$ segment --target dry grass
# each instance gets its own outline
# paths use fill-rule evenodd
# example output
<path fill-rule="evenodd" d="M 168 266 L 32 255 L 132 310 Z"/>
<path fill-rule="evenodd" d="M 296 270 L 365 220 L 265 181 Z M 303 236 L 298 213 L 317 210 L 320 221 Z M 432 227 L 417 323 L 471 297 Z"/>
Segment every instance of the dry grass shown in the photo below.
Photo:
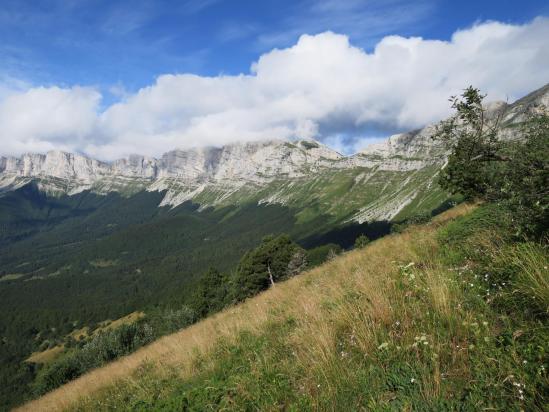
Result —
<path fill-rule="evenodd" d="M 110 321 L 111 320 L 103 321 L 91 334 L 91 336 L 95 336 L 101 332 L 116 328 L 125 324 L 131 324 L 145 316 L 144 312 L 136 311 L 123 317 Z M 74 330 L 68 335 L 76 340 L 81 340 L 90 336 L 89 327 L 86 326 L 82 328 Z"/>
<path fill-rule="evenodd" d="M 116 328 L 125 324 L 131 324 L 144 317 L 146 313 L 139 311 L 135 311 L 125 316 L 112 321 L 106 321 L 101 323 L 101 326 L 94 331 L 94 334 L 99 332 L 108 330 Z"/>
<path fill-rule="evenodd" d="M 211 350 L 219 338 L 234 340 L 240 331 L 245 330 L 259 333 L 267 322 L 292 318 L 298 324 L 288 341 L 296 351 L 296 361 L 308 370 L 313 370 L 320 376 L 331 373 L 346 373 L 336 358 L 340 355 L 336 347 L 337 336 L 342 333 L 352 335 L 353 341 L 367 354 L 379 345 L 378 333 L 381 325 L 389 325 L 405 317 L 405 313 L 395 313 L 394 307 L 406 308 L 407 296 L 397 292 L 395 285 L 400 265 L 418 261 L 436 243 L 432 240 L 435 227 L 451 219 L 469 212 L 473 206 L 461 205 L 439 216 L 428 226 L 413 228 L 399 235 L 391 235 L 374 242 L 364 249 L 347 253 L 328 263 L 274 287 L 256 297 L 204 320 L 177 333 L 164 337 L 130 355 L 98 369 L 94 370 L 40 398 L 19 407 L 20 411 L 52 411 L 66 409 L 119 381 L 139 385 L 138 381 L 132 382 L 132 375 L 145 364 L 153 364 L 160 370 L 177 368 L 182 377 L 192 376 L 196 357 Z M 427 277 L 421 281 L 430 284 L 430 295 L 436 308 L 442 312 L 451 311 L 449 293 L 442 281 L 434 272 L 428 272 Z M 405 335 L 407 326 L 403 325 L 401 334 Z M 338 388 L 325 388 L 329 392 Z M 431 392 L 438 393 L 435 386 Z"/>
<path fill-rule="evenodd" d="M 1 277 L 0 278 L 0 282 L 5 281 L 16 280 L 24 276 L 24 274 L 16 273 L 12 273 L 14 274 L 7 274 Z"/>
<path fill-rule="evenodd" d="M 46 364 L 50 362 L 56 358 L 59 354 L 63 352 L 65 346 L 61 345 L 58 345 L 40 352 L 35 352 L 25 360 L 25 362 Z"/>

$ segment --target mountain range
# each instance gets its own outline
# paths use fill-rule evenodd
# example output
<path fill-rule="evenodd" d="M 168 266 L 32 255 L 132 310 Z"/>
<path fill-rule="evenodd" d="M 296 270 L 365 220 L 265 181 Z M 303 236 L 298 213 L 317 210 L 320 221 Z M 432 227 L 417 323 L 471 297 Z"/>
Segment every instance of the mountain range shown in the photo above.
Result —
<path fill-rule="evenodd" d="M 51 196 L 72 195 L 86 191 L 103 195 L 114 191 L 128 197 L 142 190 L 164 193 L 159 206 L 176 207 L 189 200 L 203 207 L 215 207 L 253 202 L 260 204 L 278 204 L 301 208 L 314 203 L 328 214 L 337 216 L 338 220 L 359 222 L 397 219 L 435 206 L 430 197 L 441 198 L 432 182 L 445 161 L 445 148 L 431 139 L 435 125 L 429 125 L 421 129 L 392 136 L 383 142 L 371 145 L 357 154 L 345 156 L 314 140 L 283 141 L 277 140 L 237 143 L 219 147 L 205 147 L 186 150 L 172 150 L 158 158 L 136 155 L 110 162 L 103 162 L 78 154 L 54 151 L 43 154 L 28 153 L 20 157 L 0 157 L 0 193 L 15 190 L 31 182 L 35 183 L 41 192 Z M 495 102 L 488 105 L 489 112 L 503 112 L 502 123 L 511 126 L 521 121 L 525 113 L 537 107 L 549 105 L 549 86 L 545 86 L 512 104 Z M 342 196 L 337 204 L 329 203 L 326 198 L 334 191 Z"/>

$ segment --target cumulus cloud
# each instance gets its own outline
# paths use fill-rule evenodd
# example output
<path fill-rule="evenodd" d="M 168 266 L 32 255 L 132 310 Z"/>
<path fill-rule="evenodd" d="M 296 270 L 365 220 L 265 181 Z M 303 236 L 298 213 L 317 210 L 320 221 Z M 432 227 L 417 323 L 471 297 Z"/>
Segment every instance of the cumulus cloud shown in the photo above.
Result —
<path fill-rule="evenodd" d="M 100 93 L 90 88 L 36 88 L 7 97 L 0 104 L 0 137 L 2 154 L 16 154 L 26 151 L 66 148 L 81 151 L 107 160 L 132 153 L 158 155 L 173 148 L 206 145 L 220 145 L 235 141 L 278 138 L 299 138 L 316 137 L 329 143 L 342 141 L 338 136 L 356 136 L 356 141 L 346 138 L 352 147 L 363 143 L 365 130 L 406 130 L 439 120 L 449 114 L 447 98 L 471 84 L 481 88 L 492 99 L 515 99 L 545 84 L 549 78 L 549 18 L 538 18 L 524 26 L 488 22 L 455 32 L 450 41 L 431 40 L 414 37 L 389 36 L 382 39 L 370 54 L 352 45 L 347 36 L 328 32 L 312 36 L 304 34 L 293 47 L 273 50 L 263 55 L 252 65 L 247 75 L 207 77 L 185 74 L 159 76 L 154 84 L 99 112 Z"/>
<path fill-rule="evenodd" d="M 17 154 L 28 151 L 45 151 L 55 149 L 71 150 L 78 151 L 93 137 L 93 131 L 97 121 L 97 110 L 101 95 L 91 88 L 75 87 L 69 89 L 39 87 L 30 89 L 24 92 L 9 94 L 0 104 L 0 139 L 2 143 L 1 151 L 5 154 Z"/>

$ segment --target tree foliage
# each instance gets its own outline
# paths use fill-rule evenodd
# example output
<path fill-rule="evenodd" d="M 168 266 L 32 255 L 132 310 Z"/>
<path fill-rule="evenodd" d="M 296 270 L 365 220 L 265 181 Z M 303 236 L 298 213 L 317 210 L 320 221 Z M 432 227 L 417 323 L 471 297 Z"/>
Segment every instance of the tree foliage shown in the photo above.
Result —
<path fill-rule="evenodd" d="M 281 235 L 277 237 L 269 236 L 264 238 L 259 246 L 253 250 L 245 254 L 241 260 L 236 271 L 234 282 L 237 286 L 234 290 L 234 299 L 240 300 L 254 295 L 270 286 L 271 282 L 274 282 L 286 279 L 298 273 L 307 266 L 307 257 L 305 251 L 295 243 L 286 235 Z"/>
<path fill-rule="evenodd" d="M 211 313 L 214 313 L 222 309 L 228 303 L 229 283 L 229 278 L 218 270 L 212 267 L 200 278 L 191 304 L 199 317 L 204 317 Z"/>
<path fill-rule="evenodd" d="M 451 97 L 452 107 L 457 113 L 438 125 L 433 138 L 444 141 L 450 150 L 447 166 L 440 172 L 439 183 L 443 188 L 454 194 L 461 194 L 467 199 L 475 199 L 497 203 L 506 208 L 511 215 L 518 235 L 539 237 L 547 234 L 549 196 L 548 192 L 549 160 L 549 115 L 543 107 L 537 114 L 531 114 L 523 124 L 514 129 L 511 138 L 502 138 L 502 110 L 487 111 L 483 103 L 484 97 L 477 88 L 468 87 L 460 97 Z"/>
<path fill-rule="evenodd" d="M 364 234 L 360 235 L 356 238 L 354 247 L 357 249 L 364 247 L 369 243 L 370 243 L 370 239 L 365 235 Z"/>

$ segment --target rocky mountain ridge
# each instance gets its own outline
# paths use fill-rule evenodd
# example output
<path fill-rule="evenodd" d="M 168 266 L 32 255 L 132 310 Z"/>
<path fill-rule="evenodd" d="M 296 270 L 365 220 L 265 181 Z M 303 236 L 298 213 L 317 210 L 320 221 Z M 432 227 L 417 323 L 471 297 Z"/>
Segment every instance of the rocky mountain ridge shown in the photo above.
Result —
<path fill-rule="evenodd" d="M 152 181 L 164 178 L 177 178 L 182 180 L 197 181 L 220 180 L 238 178 L 255 181 L 261 181 L 270 177 L 284 175 L 291 177 L 300 177 L 308 172 L 328 167 L 342 168 L 360 166 L 369 167 L 375 164 L 385 170 L 412 169 L 421 167 L 423 163 L 417 163 L 419 151 L 409 147 L 409 142 L 405 142 L 401 149 L 399 145 L 404 139 L 399 138 L 405 134 L 392 136 L 389 144 L 394 153 L 385 153 L 381 150 L 375 149 L 346 157 L 314 140 L 304 140 L 295 142 L 278 140 L 231 144 L 220 148 L 209 147 L 186 150 L 174 150 L 166 153 L 159 159 L 138 155 L 134 155 L 108 163 L 82 155 L 58 151 L 51 151 L 45 154 L 28 153 L 20 157 L 0 157 L 0 174 L 22 177 L 51 177 L 80 180 L 83 184 L 88 184 L 107 176 L 148 179 Z M 413 162 L 407 165 L 403 158 L 398 158 L 399 162 L 386 162 L 387 159 L 404 152 Z"/>
<path fill-rule="evenodd" d="M 163 186 L 166 181 L 176 181 L 180 184 L 189 185 L 224 182 L 238 184 L 244 182 L 263 184 L 278 178 L 301 178 L 324 169 L 341 169 L 359 167 L 376 167 L 381 170 L 406 171 L 418 169 L 434 161 L 425 157 L 419 157 L 419 151 L 413 149 L 395 150 L 396 154 L 405 153 L 409 158 L 379 151 L 365 152 L 346 157 L 314 140 L 288 141 L 273 140 L 267 141 L 231 144 L 220 148 L 209 147 L 186 150 L 174 150 L 166 153 L 159 159 L 137 155 L 107 163 L 81 155 L 59 151 L 51 151 L 46 154 L 24 154 L 21 158 L 9 157 L 0 157 L 0 185 L 5 191 L 35 179 L 55 179 L 49 185 L 42 183 L 45 192 L 73 194 L 88 189 L 100 192 L 117 191 L 126 183 L 141 186 L 155 185 L 152 189 Z M 110 181 L 112 185 L 100 186 Z M 407 147 L 410 142 L 403 142 Z M 392 146 L 398 145 L 398 140 Z"/>
<path fill-rule="evenodd" d="M 116 191 L 128 196 L 141 190 L 167 191 L 161 206 L 176 206 L 190 199 L 206 206 L 251 199 L 260 203 L 274 203 L 289 204 L 299 198 L 299 187 L 324 179 L 335 185 L 338 175 L 354 179 L 350 190 L 358 190 L 371 184 L 374 178 L 387 180 L 381 187 L 382 191 L 393 190 L 397 193 L 404 187 L 409 187 L 404 197 L 380 198 L 386 205 L 377 205 L 386 211 L 381 213 L 366 206 L 356 215 L 358 220 L 374 218 L 392 218 L 407 204 L 417 197 L 422 188 L 430 188 L 437 171 L 445 163 L 446 151 L 442 145 L 431 138 L 436 126 L 429 125 L 421 129 L 391 136 L 386 141 L 372 145 L 357 154 L 345 156 L 314 140 L 285 141 L 275 140 L 231 144 L 221 147 L 207 147 L 171 151 L 158 158 L 134 155 L 111 162 L 103 162 L 78 154 L 54 151 L 43 154 L 26 154 L 20 157 L 0 157 L 0 192 L 12 190 L 34 181 L 41 190 L 51 195 L 74 194 L 87 190 L 101 194 Z M 523 121 L 526 113 L 549 105 L 549 84 L 512 104 L 502 102 L 492 103 L 487 106 L 489 111 L 502 111 L 504 124 L 511 125 Z"/>

